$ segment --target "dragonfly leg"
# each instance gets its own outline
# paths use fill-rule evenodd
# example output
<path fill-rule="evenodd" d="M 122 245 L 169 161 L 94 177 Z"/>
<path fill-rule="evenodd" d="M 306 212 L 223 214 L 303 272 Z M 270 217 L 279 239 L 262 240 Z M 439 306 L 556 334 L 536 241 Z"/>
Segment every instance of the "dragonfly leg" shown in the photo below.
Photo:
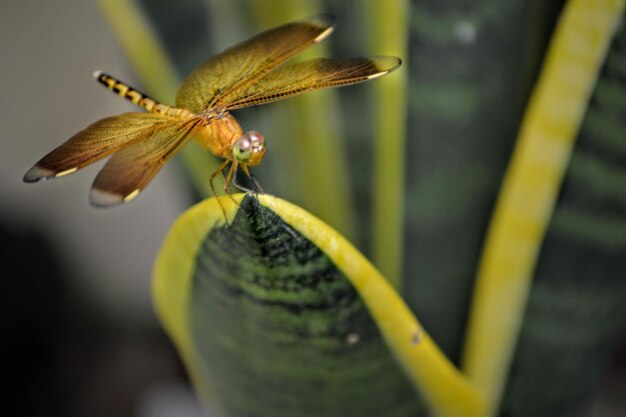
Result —
<path fill-rule="evenodd" d="M 241 167 L 244 172 L 252 182 L 254 188 L 252 189 L 247 188 L 237 184 L 234 184 L 236 187 L 242 190 L 247 192 L 256 194 L 261 193 L 263 194 L 264 192 L 261 186 L 257 180 L 253 175 L 247 165 L 242 164 Z"/>
<path fill-rule="evenodd" d="M 235 172 L 232 179 L 232 185 L 236 188 L 246 193 L 252 193 L 255 191 L 243 185 L 238 183 L 237 178 L 237 172 Z"/>
<path fill-rule="evenodd" d="M 239 204 L 234 198 L 228 190 L 229 186 L 233 183 L 234 176 L 236 175 L 237 169 L 239 164 L 235 161 L 233 161 L 228 173 L 228 174 L 224 182 L 224 191 L 237 206 L 239 206 Z"/>
<path fill-rule="evenodd" d="M 209 180 L 210 187 L 212 191 L 214 197 L 216 197 L 218 203 L 222 212 L 223 212 L 224 217 L 225 221 L 227 217 L 225 209 L 222 204 L 216 192 L 213 181 L 214 181 L 215 177 L 221 173 L 223 174 L 227 166 L 230 161 L 226 159 L 219 167 L 219 168 L 210 175 Z"/>
<path fill-rule="evenodd" d="M 250 177 L 253 182 L 255 189 L 257 193 L 265 194 L 265 193 L 259 182 L 257 180 L 255 176 L 250 173 Z"/>
<path fill-rule="evenodd" d="M 254 188 L 249 188 L 237 182 L 237 172 L 234 173 L 232 184 L 233 186 L 240 190 L 250 194 L 254 194 L 258 193 L 256 183 L 257 182 L 253 181 Z M 250 172 L 247 166 L 243 164 L 240 165 L 241 168 L 248 177 L 252 178 L 250 174 Z"/>

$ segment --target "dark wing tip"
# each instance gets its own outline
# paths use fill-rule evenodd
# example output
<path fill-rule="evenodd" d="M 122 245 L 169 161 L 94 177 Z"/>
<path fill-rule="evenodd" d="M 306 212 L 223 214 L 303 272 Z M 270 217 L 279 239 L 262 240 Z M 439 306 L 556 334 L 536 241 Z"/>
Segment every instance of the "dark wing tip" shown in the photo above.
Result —
<path fill-rule="evenodd" d="M 123 195 L 116 192 L 103 190 L 92 186 L 90 193 L 90 203 L 92 206 L 102 208 L 114 206 L 131 201 L 140 193 L 140 189 L 137 189 L 126 195 Z"/>
<path fill-rule="evenodd" d="M 101 207 L 101 208 L 113 206 L 118 205 L 124 202 L 124 196 L 119 194 L 94 188 L 92 188 L 89 196 L 90 204 L 95 207 Z"/>
<path fill-rule="evenodd" d="M 380 56 L 371 59 L 375 64 L 378 70 L 382 72 L 387 73 L 391 72 L 395 70 L 401 66 L 402 62 L 400 58 L 392 56 Z"/>
<path fill-rule="evenodd" d="M 304 19 L 304 20 L 309 22 L 317 26 L 325 28 L 330 28 L 334 27 L 336 22 L 336 18 L 332 14 L 328 13 L 319 13 L 310 16 Z"/>
<path fill-rule="evenodd" d="M 49 178 L 54 177 L 54 172 L 48 169 L 43 168 L 38 165 L 34 165 L 24 176 L 23 181 L 27 183 L 32 183 L 42 181 L 44 181 Z"/>
<path fill-rule="evenodd" d="M 321 31 L 319 35 L 314 39 L 314 42 L 319 42 L 324 39 L 332 33 L 334 29 L 335 24 L 335 20 L 334 16 L 328 13 L 321 13 L 306 17 L 303 21 Z"/>

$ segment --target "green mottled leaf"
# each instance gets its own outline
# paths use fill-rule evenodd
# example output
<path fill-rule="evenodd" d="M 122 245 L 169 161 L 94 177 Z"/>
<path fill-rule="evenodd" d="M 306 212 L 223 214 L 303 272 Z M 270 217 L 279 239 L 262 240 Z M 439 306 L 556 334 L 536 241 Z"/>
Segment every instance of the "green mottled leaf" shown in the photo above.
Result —
<path fill-rule="evenodd" d="M 223 409 L 223 416 L 291 416 L 422 416 L 427 404 L 432 416 L 439 417 L 484 417 L 485 403 L 481 395 L 444 356 L 385 278 L 341 236 L 327 225 L 296 206 L 265 194 L 257 197 L 237 195 L 233 198 L 208 199 L 184 213 L 171 230 L 157 259 L 154 274 L 154 295 L 160 318 L 179 349 L 201 395 L 211 407 Z"/>
<path fill-rule="evenodd" d="M 394 361 L 362 300 L 352 285 L 321 250 L 279 220 L 278 216 L 249 197 L 243 203 L 231 225 L 213 228 L 205 238 L 197 258 L 189 307 L 192 337 L 199 353 L 199 366 L 213 381 L 221 401 L 233 416 L 275 417 L 280 416 L 416 416 L 419 408 L 414 392 Z"/>
<path fill-rule="evenodd" d="M 199 246 L 188 252 L 192 266 L 189 270 L 188 289 L 182 312 L 192 353 L 188 364 L 200 387 L 212 387 L 202 396 L 217 398 L 226 415 L 263 417 L 296 416 L 421 416 L 422 406 L 411 384 L 395 360 L 361 297 L 350 282 L 325 253 L 254 198 L 247 196 L 228 225 L 219 218 L 197 241 Z"/>

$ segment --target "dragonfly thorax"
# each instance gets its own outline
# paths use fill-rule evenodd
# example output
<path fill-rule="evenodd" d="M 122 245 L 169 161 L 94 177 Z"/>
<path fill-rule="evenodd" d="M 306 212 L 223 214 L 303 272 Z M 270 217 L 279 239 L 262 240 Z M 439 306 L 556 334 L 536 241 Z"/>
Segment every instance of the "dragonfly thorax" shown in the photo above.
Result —
<path fill-rule="evenodd" d="M 209 150 L 215 155 L 222 158 L 231 158 L 233 145 L 235 141 L 244 135 L 244 133 L 237 121 L 232 115 L 227 113 L 219 117 L 205 117 L 205 122 L 199 129 L 196 136 L 196 141 L 200 143 L 203 147 Z"/>
<path fill-rule="evenodd" d="M 266 150 L 264 137 L 259 132 L 251 131 L 244 134 L 240 126 L 234 117 L 225 111 L 218 117 L 211 115 L 205 118 L 206 121 L 198 131 L 196 139 L 203 147 L 209 150 L 215 155 L 219 157 L 229 159 L 242 164 L 253 166 L 258 165 L 262 159 Z"/>

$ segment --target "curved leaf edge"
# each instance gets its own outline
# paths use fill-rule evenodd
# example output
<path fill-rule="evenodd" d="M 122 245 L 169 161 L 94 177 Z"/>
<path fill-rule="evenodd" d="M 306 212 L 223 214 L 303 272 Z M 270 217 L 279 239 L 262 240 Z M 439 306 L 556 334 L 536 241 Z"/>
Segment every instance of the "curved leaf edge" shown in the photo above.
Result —
<path fill-rule="evenodd" d="M 434 416 L 484 416 L 485 404 L 479 392 L 450 362 L 426 333 L 401 297 L 371 263 L 342 236 L 325 223 L 297 206 L 275 197 L 267 195 L 258 195 L 259 202 L 280 216 L 284 222 L 304 236 L 328 256 L 337 267 L 350 281 L 364 301 L 388 346 L 413 385 L 426 401 Z M 222 226 L 225 221 L 233 221 L 239 207 L 227 195 L 200 202 L 181 215 L 170 230 L 156 259 L 153 274 L 153 298 L 158 315 L 167 332 L 174 341 L 186 365 L 200 397 L 207 404 L 219 407 L 219 398 L 209 398 L 210 392 L 215 392 L 204 379 L 194 373 L 196 361 L 186 314 L 188 300 L 196 257 L 202 241 L 212 228 Z M 232 198 L 239 203 L 244 198 L 244 194 L 236 194 Z M 225 208 L 226 220 L 220 207 L 220 203 Z"/>
<path fill-rule="evenodd" d="M 612 40 L 624 14 L 625 0 L 572 0 L 566 4 L 553 35 L 541 72 L 524 115 L 513 154 L 502 185 L 488 231 L 477 274 L 462 359 L 462 369 L 483 393 L 488 403 L 488 416 L 497 415 L 505 389 L 510 366 L 515 352 L 538 257 L 588 102 Z"/>

